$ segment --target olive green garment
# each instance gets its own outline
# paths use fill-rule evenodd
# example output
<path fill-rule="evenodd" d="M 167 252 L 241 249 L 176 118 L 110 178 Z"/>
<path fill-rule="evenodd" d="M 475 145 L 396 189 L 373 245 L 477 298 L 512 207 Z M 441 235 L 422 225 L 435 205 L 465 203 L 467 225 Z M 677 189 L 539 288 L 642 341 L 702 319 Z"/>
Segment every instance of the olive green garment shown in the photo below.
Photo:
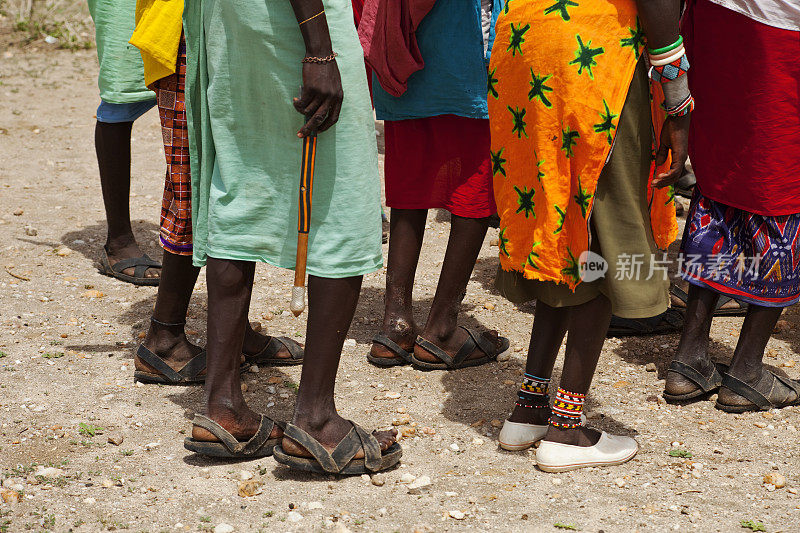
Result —
<path fill-rule="evenodd" d="M 591 219 L 592 251 L 601 255 L 610 265 L 604 279 L 580 283 L 573 292 L 566 285 L 526 279 L 516 272 L 499 271 L 496 286 L 503 296 L 516 303 L 537 299 L 552 307 L 568 307 L 584 304 L 602 294 L 610 298 L 613 314 L 623 318 L 647 318 L 663 313 L 669 305 L 668 282 L 657 269 L 650 280 L 652 253 L 660 259 L 652 234 L 647 196 L 647 189 L 651 163 L 651 145 L 653 132 L 647 76 L 644 61 L 639 62 L 620 119 L 612 153 L 599 178 Z M 626 255 L 642 257 L 641 279 L 617 279 L 618 270 L 625 272 L 629 267 L 617 259 Z"/>
<path fill-rule="evenodd" d="M 296 136 L 304 119 L 293 107 L 292 98 L 298 96 L 305 46 L 289 0 L 187 0 L 183 17 L 187 47 L 187 82 L 186 95 L 191 155 L 194 263 L 203 266 L 208 257 L 261 262 L 293 269 L 296 255 L 298 204 L 302 140 Z M 311 275 L 335 278 L 362 275 L 382 267 L 380 188 L 374 123 L 362 53 L 354 25 L 350 0 L 324 0 L 325 10 L 345 94 L 338 124 L 318 136 L 307 272 Z"/>
<path fill-rule="evenodd" d="M 122 104 L 154 100 L 156 95 L 145 86 L 142 58 L 139 50 L 128 42 L 132 35 L 135 27 L 135 16 L 136 0 L 88 0 L 89 9 L 95 25 L 97 50 L 99 63 L 99 75 L 98 82 L 101 100 L 109 103 Z"/>

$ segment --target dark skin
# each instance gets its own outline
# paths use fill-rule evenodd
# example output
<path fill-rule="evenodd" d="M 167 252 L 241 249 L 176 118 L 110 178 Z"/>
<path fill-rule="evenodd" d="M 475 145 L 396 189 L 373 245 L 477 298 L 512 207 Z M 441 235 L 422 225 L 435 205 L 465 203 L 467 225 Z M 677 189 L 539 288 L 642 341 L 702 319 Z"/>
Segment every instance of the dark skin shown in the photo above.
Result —
<path fill-rule="evenodd" d="M 470 277 L 488 228 L 488 219 L 474 219 L 451 215 L 451 231 L 436 293 L 424 328 L 419 328 L 413 319 L 412 296 L 415 274 L 423 241 L 427 210 L 393 209 L 391 213 L 385 308 L 382 333 L 408 351 L 413 351 L 416 338 L 419 334 L 454 356 L 469 335 L 457 326 L 459 308 Z M 376 357 L 392 358 L 396 356 L 381 344 L 372 344 L 371 353 Z M 437 358 L 425 350 L 417 349 L 414 354 L 419 359 L 434 363 L 439 362 Z M 482 357 L 486 354 L 476 349 L 468 358 Z M 486 336 L 496 342 L 497 332 L 485 332 Z"/>
<path fill-rule="evenodd" d="M 551 376 L 556 357 L 566 332 L 567 346 L 560 386 L 570 392 L 584 394 L 588 392 L 600 355 L 612 314 L 610 301 L 602 295 L 586 303 L 572 307 L 556 308 L 548 306 L 541 301 L 537 302 L 526 370 L 537 377 L 547 378 Z M 651 49 L 670 45 L 678 39 L 679 0 L 637 0 L 639 15 Z M 655 177 L 654 184 L 659 187 L 671 186 L 679 179 L 688 155 L 688 132 L 690 118 L 686 116 L 679 118 L 668 117 L 660 135 L 660 146 L 657 156 L 657 164 L 663 164 L 670 154 L 672 159 L 670 170 Z M 565 429 L 550 426 L 544 440 L 579 446 L 592 446 L 599 440 L 600 432 L 584 427 Z M 515 407 L 509 421 L 543 425 L 550 416 L 550 407 L 538 409 Z"/>
<path fill-rule="evenodd" d="M 95 145 L 107 224 L 107 238 L 105 246 L 111 266 L 126 258 L 139 257 L 144 255 L 133 234 L 130 218 L 129 200 L 131 175 L 130 171 L 131 157 L 130 150 L 132 122 L 106 123 L 97 121 L 95 132 Z M 145 276 L 149 278 L 159 278 L 160 268 L 150 268 L 145 271 Z M 123 270 L 123 274 L 134 275 L 134 267 Z"/>
<path fill-rule="evenodd" d="M 191 343 L 186 337 L 184 324 L 190 300 L 200 269 L 192 265 L 192 256 L 180 255 L 164 250 L 162 261 L 162 282 L 159 286 L 156 303 L 153 314 L 154 319 L 166 324 L 179 324 L 174 326 L 167 326 L 151 322 L 143 343 L 145 347 L 158 355 L 175 370 L 179 370 L 190 360 L 201 352 L 202 348 Z M 243 355 L 253 355 L 261 351 L 269 341 L 268 337 L 254 331 L 250 325 L 249 320 L 245 319 L 246 323 L 243 345 Z M 136 369 L 152 373 L 158 372 L 135 356 L 134 361 Z M 276 354 L 277 359 L 291 357 L 290 353 L 284 348 Z"/>
<path fill-rule="evenodd" d="M 308 285 L 309 310 L 304 361 L 293 422 L 332 451 L 353 427 L 336 412 L 333 394 L 341 351 L 357 305 L 362 276 L 334 279 L 309 276 Z M 207 268 L 209 295 L 208 350 L 208 374 L 206 380 L 207 414 L 240 440 L 249 439 L 257 430 L 261 418 L 245 404 L 239 383 L 239 361 L 244 333 L 244 323 L 252 289 L 254 263 L 209 258 Z M 337 121 L 344 93 L 336 60 L 321 64 L 303 63 L 303 94 L 293 102 L 298 112 L 311 117 L 298 133 L 298 137 L 326 130 Z M 333 54 L 326 18 L 322 15 L 300 26 L 306 46 L 306 57 L 325 57 Z M 299 24 L 323 10 L 321 0 L 290 0 Z M 382 450 L 388 449 L 396 440 L 397 430 L 373 432 Z M 287 453 L 299 456 L 309 456 L 308 452 L 289 438 L 284 438 L 281 445 Z M 192 437 L 199 440 L 215 440 L 208 432 L 195 426 Z M 278 437 L 283 432 L 276 426 L 271 437 Z M 364 457 L 361 450 L 355 458 Z"/>
<path fill-rule="evenodd" d="M 768 341 L 781 314 L 782 308 L 767 307 L 750 304 L 741 330 L 728 373 L 746 383 L 753 385 L 758 382 L 761 375 L 763 355 Z M 690 285 L 685 324 L 675 359 L 690 365 L 707 375 L 711 372 L 713 363 L 708 354 L 710 329 L 719 293 L 706 288 Z M 665 391 L 670 394 L 684 394 L 694 391 L 698 386 L 677 373 L 669 372 L 666 378 Z M 720 401 L 728 405 L 746 404 L 750 402 L 722 387 L 719 393 Z"/>

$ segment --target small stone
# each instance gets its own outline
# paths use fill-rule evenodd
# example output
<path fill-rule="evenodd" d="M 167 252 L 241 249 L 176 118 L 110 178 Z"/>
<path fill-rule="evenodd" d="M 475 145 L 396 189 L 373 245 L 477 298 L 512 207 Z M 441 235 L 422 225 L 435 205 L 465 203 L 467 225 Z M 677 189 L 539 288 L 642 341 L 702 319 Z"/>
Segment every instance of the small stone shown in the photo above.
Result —
<path fill-rule="evenodd" d="M 248 391 L 248 387 L 247 383 L 243 382 L 240 384 L 241 390 L 244 393 Z"/>
<path fill-rule="evenodd" d="M 516 385 L 516 382 L 512 380 L 505 380 L 504 379 L 503 384 L 507 386 L 511 386 Z"/>
<path fill-rule="evenodd" d="M 282 384 L 284 380 L 280 377 L 276 376 L 271 376 L 273 377 L 268 378 L 267 383 L 272 384 Z"/>
<path fill-rule="evenodd" d="M 35 227 L 28 225 L 27 224 L 24 228 L 25 235 L 30 236 L 36 236 L 38 235 L 38 231 Z"/>
<path fill-rule="evenodd" d="M 239 471 L 239 480 L 242 481 L 247 481 L 253 479 L 254 476 L 252 472 L 244 470 Z"/>
<path fill-rule="evenodd" d="M 106 295 L 104 293 L 98 290 L 94 289 L 90 289 L 81 294 L 81 297 L 88 298 L 102 298 Z"/>
<path fill-rule="evenodd" d="M 454 443 L 450 444 L 449 449 L 454 452 L 459 452 L 460 450 L 460 449 L 458 445 L 459 444 Z"/>
<path fill-rule="evenodd" d="M 354 348 L 357 344 L 355 339 L 346 339 L 344 343 L 344 347 Z"/>
<path fill-rule="evenodd" d="M 650 362 L 645 365 L 645 370 L 648 372 L 655 372 L 657 371 L 657 367 L 655 363 Z"/>
<path fill-rule="evenodd" d="M 763 481 L 766 484 L 770 484 L 779 489 L 785 487 L 786 483 L 786 478 L 782 474 L 775 472 L 770 472 L 764 476 Z"/>
<path fill-rule="evenodd" d="M 34 476 L 39 477 L 43 477 L 47 479 L 54 479 L 62 476 L 65 474 L 64 470 L 58 468 L 52 467 L 39 467 L 34 474 Z"/>
<path fill-rule="evenodd" d="M 615 478 L 614 481 L 615 485 L 616 485 L 621 488 L 625 486 L 626 483 L 624 479 L 620 478 Z"/>
<path fill-rule="evenodd" d="M 482 427 L 484 424 L 485 426 L 486 420 L 484 419 L 480 419 L 470 424 L 470 427 L 475 428 Z"/>
<path fill-rule="evenodd" d="M 359 477 L 361 477 L 362 481 L 369 482 L 372 480 L 368 474 L 363 474 Z"/>
<path fill-rule="evenodd" d="M 238 483 L 238 495 L 243 498 L 255 496 L 262 493 L 261 487 L 263 483 L 253 480 L 243 481 Z"/>
<path fill-rule="evenodd" d="M 416 433 L 416 429 L 415 427 L 407 426 L 401 426 L 399 432 L 401 437 L 406 438 L 414 436 Z"/>
<path fill-rule="evenodd" d="M 69 256 L 72 252 L 73 251 L 68 248 L 63 247 L 56 249 L 56 255 L 63 257 Z"/>
<path fill-rule="evenodd" d="M 505 362 L 510 360 L 511 356 L 511 355 L 508 350 L 506 350 L 497 356 L 497 361 L 500 362 Z"/>
<path fill-rule="evenodd" d="M 17 209 L 19 210 L 15 210 L 13 213 L 14 216 L 20 216 L 25 212 L 21 209 Z"/>
<path fill-rule="evenodd" d="M 772 492 L 776 490 L 776 489 L 775 485 L 769 483 L 764 485 L 765 489 L 769 492 Z"/>
<path fill-rule="evenodd" d="M 303 515 L 296 511 L 290 511 L 287 515 L 286 519 L 290 522 L 294 522 L 295 523 L 300 521 L 303 519 Z"/>
<path fill-rule="evenodd" d="M 387 399 L 399 399 L 401 396 L 401 394 L 396 392 L 386 392 L 385 397 Z"/>
<path fill-rule="evenodd" d="M 465 519 L 465 514 L 462 512 L 458 510 L 453 510 L 449 511 L 449 516 L 454 519 L 458 520 L 462 520 Z"/>
<path fill-rule="evenodd" d="M 260 370 L 260 368 L 256 365 L 251 365 L 249 369 L 250 374 L 251 373 L 258 374 Z"/>
<path fill-rule="evenodd" d="M 101 486 L 104 488 L 110 488 L 114 486 L 113 480 L 106 478 L 101 481 Z"/>
<path fill-rule="evenodd" d="M 146 444 L 144 447 L 146 451 L 151 451 L 161 445 L 161 442 L 153 442 Z"/>
<path fill-rule="evenodd" d="M 408 485 L 408 494 L 420 494 L 428 491 L 428 490 L 432 484 L 430 477 L 426 476 L 421 476 Z"/>
<path fill-rule="evenodd" d="M 112 434 L 107 437 L 107 442 L 116 446 L 120 446 L 123 442 L 124 441 L 124 437 L 122 435 L 118 434 Z"/>
<path fill-rule="evenodd" d="M 111 400 L 115 397 L 114 396 L 113 394 L 107 394 L 100 398 L 102 402 L 103 401 L 106 402 Z"/>
<path fill-rule="evenodd" d="M 503 422 L 501 420 L 497 419 L 493 419 L 490 423 L 492 427 L 496 428 L 500 428 L 503 426 Z"/>
<path fill-rule="evenodd" d="M 767 427 L 767 424 L 763 422 L 755 422 L 754 425 L 759 428 L 763 429 Z"/>
<path fill-rule="evenodd" d="M 22 495 L 18 492 L 14 490 L 8 489 L 2 489 L 0 492 L 0 497 L 3 502 L 10 504 L 19 503 L 22 499 Z"/>
<path fill-rule="evenodd" d="M 317 501 L 313 501 L 315 502 L 309 502 L 308 505 L 308 509 L 310 510 L 314 510 L 323 509 L 324 507 L 322 503 Z"/>
<path fill-rule="evenodd" d="M 416 481 L 416 476 L 413 475 L 409 473 L 405 473 L 401 475 L 400 480 L 401 483 L 405 483 L 407 484 L 412 483 L 415 479 Z"/>
<path fill-rule="evenodd" d="M 783 367 L 789 368 L 793 368 L 795 365 L 796 364 L 794 360 L 789 360 L 784 362 L 780 365 Z"/>
<path fill-rule="evenodd" d="M 264 313 L 262 313 L 261 317 L 263 320 L 270 321 L 274 319 L 274 313 L 268 311 Z"/>
<path fill-rule="evenodd" d="M 788 492 L 791 494 L 796 495 L 798 494 L 798 490 L 795 488 L 788 488 L 787 491 Z"/>
<path fill-rule="evenodd" d="M 226 523 L 220 523 L 214 527 L 214 533 L 231 533 L 235 531 L 234 527 Z"/>
<path fill-rule="evenodd" d="M 476 446 L 480 446 L 484 444 L 485 441 L 482 439 L 478 437 L 476 437 L 472 439 L 472 444 Z"/>
<path fill-rule="evenodd" d="M 405 414 L 392 420 L 392 425 L 395 426 L 407 425 L 411 423 L 411 419 L 410 415 Z"/>
<path fill-rule="evenodd" d="M 371 481 L 372 485 L 379 487 L 385 486 L 384 485 L 386 481 L 384 475 L 378 474 L 373 476 L 372 475 Z"/>
<path fill-rule="evenodd" d="M 673 441 L 671 444 L 672 447 L 677 447 L 681 445 L 682 443 L 678 441 Z"/>
<path fill-rule="evenodd" d="M 88 505 L 93 505 L 96 503 L 96 499 L 91 497 L 84 499 L 83 502 L 84 503 Z"/>
<path fill-rule="evenodd" d="M 491 311 L 495 310 L 496 306 L 494 303 L 486 303 L 485 305 L 484 303 L 484 308 Z"/>
<path fill-rule="evenodd" d="M 562 479 L 558 478 L 552 478 L 552 483 L 555 485 L 560 485 L 563 483 Z"/>

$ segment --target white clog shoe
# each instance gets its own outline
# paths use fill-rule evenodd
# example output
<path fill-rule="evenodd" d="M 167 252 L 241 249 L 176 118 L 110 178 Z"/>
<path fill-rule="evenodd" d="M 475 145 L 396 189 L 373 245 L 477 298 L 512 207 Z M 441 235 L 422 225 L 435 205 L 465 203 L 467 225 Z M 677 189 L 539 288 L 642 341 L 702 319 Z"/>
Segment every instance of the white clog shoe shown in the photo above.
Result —
<path fill-rule="evenodd" d="M 498 437 L 498 443 L 501 448 L 510 451 L 520 451 L 528 449 L 535 443 L 543 439 L 546 434 L 548 429 L 548 424 L 540 425 L 512 422 L 506 419 Z M 582 413 L 581 418 L 581 424 L 585 424 L 586 420 L 586 416 Z"/>
<path fill-rule="evenodd" d="M 626 462 L 634 457 L 638 450 L 638 443 L 631 437 L 611 435 L 603 431 L 600 438 L 594 446 L 584 447 L 547 441 L 543 441 L 537 450 L 536 455 L 537 466 L 542 470 L 548 472 L 562 472 L 592 466 L 605 466 L 618 465 Z"/>

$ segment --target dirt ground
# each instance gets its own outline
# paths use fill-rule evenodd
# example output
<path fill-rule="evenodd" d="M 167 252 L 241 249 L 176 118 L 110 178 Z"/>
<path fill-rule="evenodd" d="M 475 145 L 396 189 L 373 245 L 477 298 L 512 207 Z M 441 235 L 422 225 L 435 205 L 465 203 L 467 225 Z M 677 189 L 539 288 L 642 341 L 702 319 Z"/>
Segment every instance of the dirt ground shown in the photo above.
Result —
<path fill-rule="evenodd" d="M 182 445 L 193 412 L 202 408 L 203 388 L 134 385 L 132 353 L 144 332 L 157 289 L 137 288 L 100 275 L 96 269 L 105 227 L 93 143 L 94 114 L 97 103 L 95 52 L 60 50 L 41 42 L 13 47 L 0 38 L 0 482 L 0 531 L 232 531 L 318 531 L 551 531 L 559 527 L 584 531 L 737 531 L 745 520 L 761 521 L 767 531 L 800 531 L 800 408 L 740 415 L 722 414 L 709 401 L 675 408 L 659 400 L 666 365 L 677 344 L 679 335 L 607 341 L 588 401 L 591 426 L 636 437 L 642 448 L 636 458 L 623 466 L 554 475 L 535 470 L 534 451 L 511 453 L 497 449 L 498 426 L 511 409 L 523 367 L 534 307 L 519 308 L 500 298 L 491 286 L 497 265 L 496 230 L 490 230 L 463 304 L 464 324 L 497 329 L 512 340 L 511 359 L 474 369 L 425 373 L 406 368 L 378 370 L 364 358 L 381 315 L 384 272 L 368 275 L 340 368 L 337 395 L 339 411 L 370 428 L 402 421 L 404 456 L 401 467 L 373 479 L 328 477 L 290 472 L 270 459 L 236 463 L 209 460 L 186 452 Z M 132 210 L 137 236 L 150 255 L 160 255 L 156 240 L 164 164 L 157 113 L 151 111 L 134 126 Z M 304 338 L 305 314 L 297 320 L 287 313 L 292 274 L 259 264 L 251 314 L 268 332 Z M 247 399 L 255 409 L 285 419 L 290 416 L 300 369 L 265 368 L 244 375 Z M 423 321 L 434 291 L 447 237 L 447 216 L 431 213 L 415 293 L 418 320 Z M 770 342 L 766 362 L 780 372 L 799 378 L 800 316 L 791 308 Z M 733 352 L 742 318 L 715 319 L 711 349 L 716 360 L 726 361 Z M 188 326 L 196 342 L 203 343 L 207 292 L 202 275 L 192 302 Z M 432 485 L 418 494 L 410 494 L 406 481 L 428 475 Z M 262 484 L 254 496 L 239 496 L 239 482 L 247 478 Z M 766 474 L 785 476 L 785 486 L 777 489 L 763 481 Z"/>

